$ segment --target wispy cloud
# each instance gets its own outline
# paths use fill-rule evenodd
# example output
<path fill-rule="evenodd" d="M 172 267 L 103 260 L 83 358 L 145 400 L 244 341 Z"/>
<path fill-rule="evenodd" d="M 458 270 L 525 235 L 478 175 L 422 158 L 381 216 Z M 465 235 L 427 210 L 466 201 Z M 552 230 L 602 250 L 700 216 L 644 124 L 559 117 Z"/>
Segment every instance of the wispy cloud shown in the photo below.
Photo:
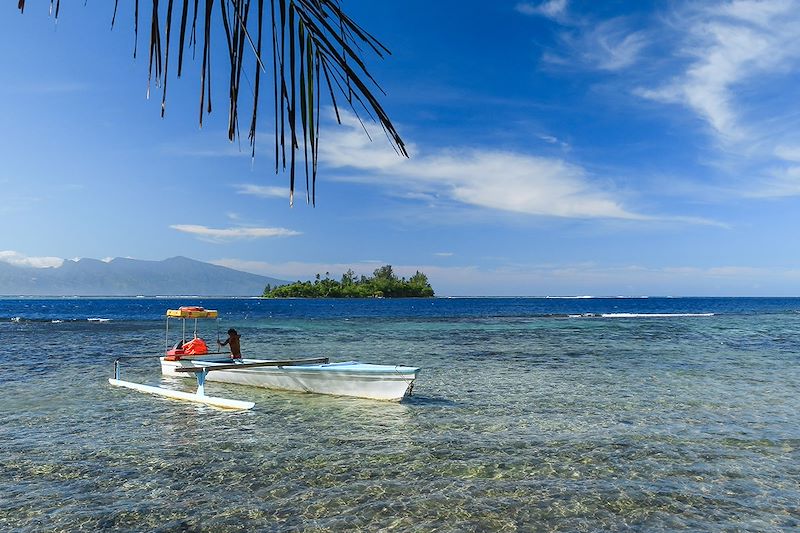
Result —
<path fill-rule="evenodd" d="M 284 228 L 274 227 L 246 227 L 224 228 L 211 228 L 202 225 L 182 224 L 170 225 L 171 228 L 181 232 L 186 233 L 214 242 L 218 242 L 242 239 L 250 239 L 274 237 L 284 237 L 301 235 L 301 232 Z"/>
<path fill-rule="evenodd" d="M 800 162 L 800 146 L 796 145 L 778 145 L 774 151 L 775 155 L 779 158 L 786 161 L 796 162 Z"/>
<path fill-rule="evenodd" d="M 634 64 L 639 58 L 641 53 L 649 43 L 646 31 L 631 31 L 627 26 L 626 19 L 618 18 L 600 23 L 590 31 L 584 34 L 582 38 L 576 45 L 585 63 L 591 65 L 600 70 L 615 71 L 626 68 Z"/>
<path fill-rule="evenodd" d="M 542 134 L 537 137 L 543 141 L 549 144 L 554 145 L 561 147 L 565 151 L 570 149 L 569 143 L 558 138 L 554 136 L 545 134 Z"/>
<path fill-rule="evenodd" d="M 378 185 L 396 191 L 412 192 L 416 194 L 436 194 L 458 204 L 508 212 L 545 216 L 575 218 L 610 218 L 642 220 L 648 218 L 627 209 L 613 191 L 594 184 L 589 175 L 582 167 L 559 159 L 498 150 L 457 148 L 429 153 L 417 153 L 409 160 L 399 157 L 383 143 L 372 143 L 364 135 L 356 118 L 345 116 L 342 121 L 349 127 L 328 133 L 325 143 L 320 146 L 320 160 L 327 166 L 348 171 L 338 179 Z M 380 135 L 380 130 L 373 132 L 373 137 Z"/>
<path fill-rule="evenodd" d="M 454 256 L 454 253 L 450 252 L 438 252 L 433 254 L 436 256 L 439 257 L 450 257 Z"/>
<path fill-rule="evenodd" d="M 717 181 L 715 188 L 718 195 L 762 198 L 800 195 L 800 114 L 793 112 L 793 91 L 800 55 L 796 29 L 800 24 L 800 3 L 796 0 L 724 0 L 704 3 L 689 2 L 674 4 L 657 16 L 637 20 L 635 16 L 592 21 L 591 15 L 573 16 L 559 35 L 561 47 L 550 50 L 543 55 L 544 61 L 569 68 L 614 71 L 626 77 L 626 85 L 633 94 L 653 102 L 682 107 L 697 118 L 712 140 L 700 157 L 710 170 L 706 183 Z M 546 4 L 528 4 L 520 12 L 545 16 L 539 8 Z M 688 123 L 681 117 L 683 128 Z"/>
<path fill-rule="evenodd" d="M 65 260 L 62 258 L 47 256 L 42 257 L 28 256 L 19 252 L 8 250 L 4 251 L 0 251 L 0 260 L 15 266 L 24 267 L 42 268 L 53 267 L 58 267 L 62 265 Z"/>
<path fill-rule="evenodd" d="M 700 10 L 687 10 L 677 14 L 675 23 L 681 44 L 678 53 L 691 59 L 684 71 L 667 83 L 655 89 L 640 88 L 635 92 L 642 97 L 662 102 L 681 104 L 689 108 L 705 121 L 722 141 L 740 141 L 752 137 L 756 132 L 743 122 L 743 110 L 752 99 L 737 96 L 748 82 L 759 83 L 763 74 L 785 72 L 800 56 L 800 48 L 796 44 L 796 31 L 800 18 L 796 2 L 783 0 L 769 1 L 741 0 L 710 5 L 704 4 Z"/>
<path fill-rule="evenodd" d="M 756 180 L 748 187 L 744 187 L 741 192 L 741 195 L 752 198 L 776 198 L 794 196 L 800 196 L 800 166 L 789 166 L 781 169 L 772 169 L 769 174 L 767 179 L 761 180 Z"/>
<path fill-rule="evenodd" d="M 568 0 L 547 0 L 539 3 L 525 2 L 521 2 L 515 5 L 515 10 L 526 15 L 540 16 L 558 21 L 564 20 L 567 14 L 568 4 Z"/>
<path fill-rule="evenodd" d="M 715 165 L 729 173 L 731 186 L 740 196 L 765 198 L 800 195 L 800 134 L 796 133 L 800 124 L 797 114 L 785 112 L 793 103 L 789 93 L 780 89 L 786 84 L 795 85 L 790 75 L 800 62 L 800 49 L 796 36 L 800 18 L 800 4 L 794 0 L 737 0 L 710 4 L 695 4 L 674 13 L 669 30 L 673 32 L 675 45 L 671 55 L 688 59 L 677 74 L 645 87 L 634 88 L 634 94 L 651 101 L 682 106 L 700 119 L 709 133 L 717 149 Z"/>
<path fill-rule="evenodd" d="M 644 30 L 631 30 L 628 18 L 620 17 L 598 22 L 579 22 L 571 31 L 565 31 L 560 34 L 561 47 L 557 50 L 544 53 L 542 58 L 545 62 L 564 66 L 585 68 L 604 71 L 619 71 L 634 65 L 640 58 L 643 51 L 650 43 L 649 34 Z"/>
<path fill-rule="evenodd" d="M 280 198 L 289 199 L 289 190 L 287 187 L 275 186 L 264 186 L 252 184 L 239 184 L 235 186 L 237 190 L 237 194 L 251 195 L 263 198 Z"/>
<path fill-rule="evenodd" d="M 643 51 L 650 43 L 651 39 L 648 33 L 642 29 L 632 30 L 630 17 L 617 17 L 605 20 L 594 20 L 585 15 L 569 17 L 567 0 L 550 0 L 539 3 L 521 2 L 515 6 L 516 11 L 526 15 L 545 17 L 559 23 L 566 28 L 558 34 L 560 45 L 557 49 L 545 52 L 542 56 L 544 62 L 574 68 L 585 68 L 606 71 L 617 71 L 627 68 L 638 61 Z"/>

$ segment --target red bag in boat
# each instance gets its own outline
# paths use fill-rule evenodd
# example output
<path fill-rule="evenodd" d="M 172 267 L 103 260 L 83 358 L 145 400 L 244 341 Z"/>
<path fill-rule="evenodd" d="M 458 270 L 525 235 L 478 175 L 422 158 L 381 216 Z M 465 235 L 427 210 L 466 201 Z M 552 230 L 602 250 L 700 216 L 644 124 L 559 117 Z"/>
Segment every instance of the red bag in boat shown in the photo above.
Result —
<path fill-rule="evenodd" d="M 188 342 L 183 345 L 183 353 L 189 355 L 200 355 L 208 353 L 208 348 L 206 342 L 200 338 L 195 338 Z"/>

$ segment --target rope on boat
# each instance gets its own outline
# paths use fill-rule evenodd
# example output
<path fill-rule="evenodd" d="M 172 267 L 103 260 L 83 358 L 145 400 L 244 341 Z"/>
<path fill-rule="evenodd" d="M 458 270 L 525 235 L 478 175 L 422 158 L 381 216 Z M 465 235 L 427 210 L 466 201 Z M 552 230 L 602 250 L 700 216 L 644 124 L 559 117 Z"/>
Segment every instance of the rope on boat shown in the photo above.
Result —
<path fill-rule="evenodd" d="M 414 379 L 409 380 L 403 379 L 403 381 L 406 381 L 408 386 L 407 387 L 407 394 L 409 397 L 412 396 L 414 384 Z M 400 365 L 395 365 L 394 371 L 399 375 L 404 375 L 398 370 L 400 366 Z"/>

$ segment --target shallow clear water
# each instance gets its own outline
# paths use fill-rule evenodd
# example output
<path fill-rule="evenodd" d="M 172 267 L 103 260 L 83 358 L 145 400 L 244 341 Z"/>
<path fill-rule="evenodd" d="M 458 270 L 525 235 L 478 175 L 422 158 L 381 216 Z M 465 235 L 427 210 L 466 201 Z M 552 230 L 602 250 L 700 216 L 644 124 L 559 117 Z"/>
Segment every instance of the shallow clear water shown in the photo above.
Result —
<path fill-rule="evenodd" d="M 572 531 L 624 530 L 778 531 L 800 529 L 800 368 L 800 299 L 523 300 L 517 299 L 374 301 L 365 302 L 226 300 L 189 302 L 221 310 L 221 328 L 237 327 L 246 356 L 327 356 L 334 359 L 422 366 L 413 398 L 399 404 L 209 384 L 211 394 L 257 402 L 252 412 L 229 412 L 167 400 L 108 386 L 116 354 L 157 353 L 164 347 L 163 311 L 179 302 L 147 299 L 113 300 L 58 299 L 0 301 L 0 530 L 231 530 L 513 530 Z M 129 361 L 123 369 L 125 379 L 191 390 L 191 381 L 162 378 L 154 359 Z M 88 322 L 89 317 L 112 318 L 107 322 Z"/>

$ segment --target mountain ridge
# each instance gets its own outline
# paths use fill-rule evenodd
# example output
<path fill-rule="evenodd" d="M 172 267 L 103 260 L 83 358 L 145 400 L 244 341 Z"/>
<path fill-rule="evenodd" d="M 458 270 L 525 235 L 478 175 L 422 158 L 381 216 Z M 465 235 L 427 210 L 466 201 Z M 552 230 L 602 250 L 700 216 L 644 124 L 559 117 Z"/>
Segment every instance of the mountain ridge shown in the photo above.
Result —
<path fill-rule="evenodd" d="M 180 256 L 159 261 L 124 258 L 115 258 L 107 262 L 95 259 L 65 260 L 60 266 L 40 268 L 20 266 L 0 261 L 0 296 L 162 296 L 185 295 L 210 296 L 261 296 L 266 285 L 282 285 L 288 282 L 276 278 L 249 273 Z"/>

